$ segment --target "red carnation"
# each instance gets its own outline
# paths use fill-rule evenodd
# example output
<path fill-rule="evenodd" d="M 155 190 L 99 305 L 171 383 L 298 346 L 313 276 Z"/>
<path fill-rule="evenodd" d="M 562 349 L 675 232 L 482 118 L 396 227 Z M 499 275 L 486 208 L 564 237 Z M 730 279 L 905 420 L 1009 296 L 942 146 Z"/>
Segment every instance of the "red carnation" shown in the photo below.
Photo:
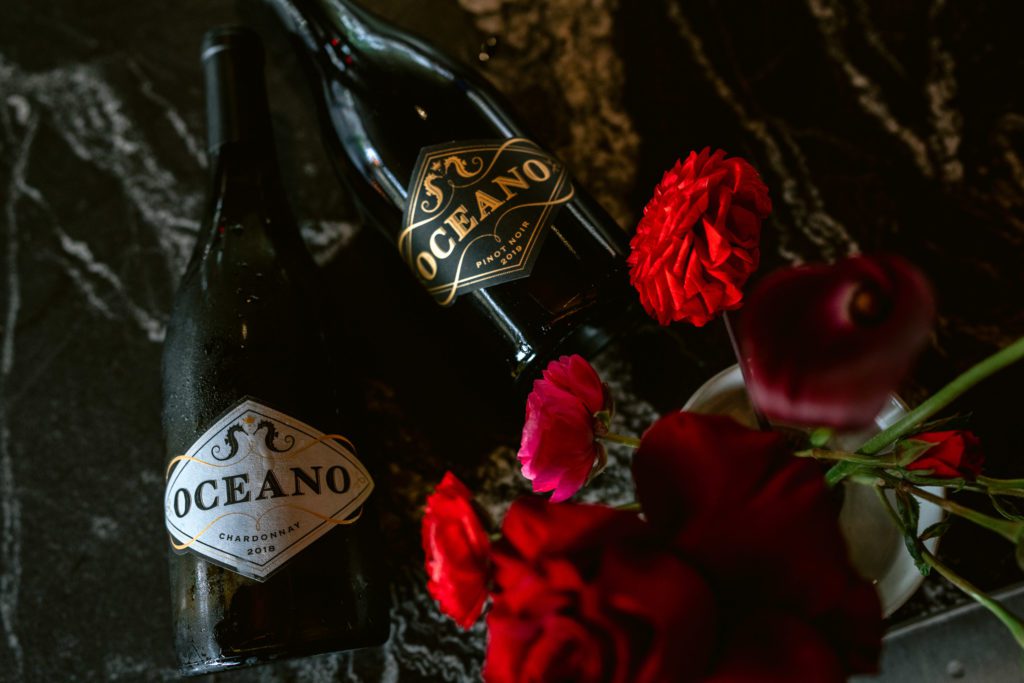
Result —
<path fill-rule="evenodd" d="M 748 430 L 728 417 L 675 413 L 662 418 L 646 432 L 634 459 L 634 475 L 639 499 L 648 522 L 672 540 L 675 549 L 712 582 L 720 616 L 717 651 L 721 653 L 708 681 L 771 680 L 844 681 L 849 673 L 873 671 L 877 665 L 882 630 L 881 609 L 873 587 L 853 572 L 837 522 L 838 509 L 827 491 L 817 464 L 792 457 L 779 433 Z"/>
<path fill-rule="evenodd" d="M 572 681 L 582 683 L 655 683 L 692 680 L 704 671 L 712 653 L 715 614 L 710 587 L 697 571 L 656 541 L 653 534 L 637 515 L 600 506 L 546 503 L 537 499 L 521 499 L 513 504 L 503 524 L 504 540 L 495 546 L 496 592 L 488 617 L 489 641 L 483 677 L 490 683 L 511 683 L 541 681 Z"/>
<path fill-rule="evenodd" d="M 494 545 L 494 604 L 488 615 L 489 639 L 484 672 L 487 682 L 570 681 L 613 683 L 777 681 L 792 680 L 839 683 L 852 673 L 876 669 L 882 628 L 879 602 L 872 586 L 853 573 L 837 523 L 837 510 L 814 463 L 793 458 L 780 435 L 747 430 L 728 418 L 677 413 L 659 420 L 644 436 L 634 460 L 634 475 L 644 516 L 605 507 L 524 499 L 513 504 L 503 524 L 504 539 Z"/>
<path fill-rule="evenodd" d="M 919 434 L 912 437 L 913 439 L 934 444 L 918 459 L 906 467 L 910 470 L 932 470 L 927 476 L 939 478 L 962 478 L 974 481 L 980 474 L 984 463 L 984 457 L 980 441 L 977 436 L 968 431 L 956 430 Z"/>
<path fill-rule="evenodd" d="M 426 558 L 425 565 L 428 576 L 428 592 L 439 604 L 441 611 L 452 618 L 463 628 L 469 628 L 480 616 L 487 597 L 491 566 L 491 545 L 488 533 L 473 506 L 472 493 L 451 472 L 447 472 L 441 482 L 427 499 L 421 530 L 423 548 Z"/>
<path fill-rule="evenodd" d="M 521 446 L 518 455 L 524 477 L 532 480 L 534 492 L 554 491 L 550 500 L 557 502 L 566 500 L 579 490 L 595 470 L 603 468 L 606 458 L 604 447 L 595 439 L 595 425 L 600 424 L 595 415 L 610 408 L 610 400 L 601 379 L 587 361 L 578 355 L 562 357 L 548 365 L 541 378 L 535 382 L 527 403 Z"/>
<path fill-rule="evenodd" d="M 739 308 L 743 297 L 742 288 L 759 263 L 759 243 L 761 224 L 772 210 L 768 190 L 755 169 L 744 158 L 727 158 L 725 151 L 706 148 L 698 154 L 692 151 L 684 163 L 679 162 L 665 174 L 646 208 L 631 243 L 631 280 L 646 311 L 662 325 L 684 320 L 701 327 L 721 312 Z"/>
<path fill-rule="evenodd" d="M 928 337 L 935 312 L 932 291 L 925 277 L 907 261 L 891 254 L 871 257 L 859 256 L 830 265 L 801 266 L 775 272 L 761 281 L 751 294 L 740 321 L 740 341 L 747 372 L 749 397 L 766 417 L 779 422 L 812 427 L 856 428 L 871 424 L 912 363 Z"/>

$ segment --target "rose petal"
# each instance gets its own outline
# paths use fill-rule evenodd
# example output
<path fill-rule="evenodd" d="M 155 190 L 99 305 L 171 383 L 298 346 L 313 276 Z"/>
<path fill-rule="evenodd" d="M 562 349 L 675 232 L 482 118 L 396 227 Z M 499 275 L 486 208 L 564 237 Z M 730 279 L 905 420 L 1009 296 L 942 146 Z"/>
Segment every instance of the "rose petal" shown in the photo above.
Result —
<path fill-rule="evenodd" d="M 531 480 L 535 492 L 553 491 L 552 501 L 558 502 L 568 499 L 584 485 L 596 465 L 603 457 L 603 448 L 596 440 L 594 430 L 595 414 L 610 407 L 606 390 L 597 373 L 581 356 L 562 356 L 548 365 L 541 379 L 537 380 L 528 399 L 520 449 L 517 456 L 524 476 Z"/>
<path fill-rule="evenodd" d="M 734 625 L 721 659 L 722 665 L 703 683 L 791 683 L 795 681 L 812 681 L 816 683 L 844 683 L 847 678 L 834 650 L 815 628 L 786 613 L 756 612 L 742 617 L 738 624 Z"/>
<path fill-rule="evenodd" d="M 785 423 L 816 427 L 853 428 L 869 425 L 908 370 L 928 336 L 934 316 L 934 303 L 930 287 L 919 271 L 898 256 L 854 257 L 830 266 L 806 266 L 779 271 L 765 278 L 753 292 L 740 320 L 740 343 L 747 367 L 748 390 L 752 400 L 768 418 Z M 870 292 L 866 298 L 878 307 L 873 315 L 856 315 L 858 295 Z"/>
<path fill-rule="evenodd" d="M 691 152 L 685 162 L 679 162 L 663 176 L 644 212 L 631 243 L 630 278 L 646 311 L 662 325 L 683 320 L 701 327 L 724 310 L 732 310 L 740 305 L 742 287 L 759 263 L 758 243 L 761 222 L 772 210 L 767 188 L 749 162 L 736 158 L 726 159 L 724 151 L 704 149 L 699 154 Z"/>
<path fill-rule="evenodd" d="M 811 621 L 819 619 L 854 623 L 856 633 L 866 633 L 858 652 L 848 652 L 849 639 L 833 641 L 833 647 L 851 662 L 876 658 L 882 612 L 872 587 L 857 576 L 850 565 L 837 522 L 838 507 L 826 490 L 820 469 L 811 461 L 793 458 L 780 434 L 750 430 L 723 416 L 674 413 L 662 418 L 646 432 L 634 457 L 633 471 L 639 499 L 647 519 L 673 541 L 682 554 L 709 577 L 717 593 L 726 594 L 737 604 L 766 605 L 789 609 Z M 852 592 L 860 596 L 857 606 L 846 601 Z"/>
<path fill-rule="evenodd" d="M 428 575 L 427 591 L 439 604 L 440 610 L 465 629 L 471 626 L 479 617 L 488 595 L 487 585 L 491 570 L 491 546 L 489 536 L 472 505 L 472 493 L 449 471 L 427 499 L 424 517 L 421 526 L 421 539 L 425 557 L 425 568 Z"/>

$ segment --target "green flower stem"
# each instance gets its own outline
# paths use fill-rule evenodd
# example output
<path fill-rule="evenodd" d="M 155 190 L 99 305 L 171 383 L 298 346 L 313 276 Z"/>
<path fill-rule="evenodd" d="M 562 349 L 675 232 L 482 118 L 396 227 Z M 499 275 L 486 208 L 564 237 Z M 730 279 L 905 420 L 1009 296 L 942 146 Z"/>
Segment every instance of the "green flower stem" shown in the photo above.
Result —
<path fill-rule="evenodd" d="M 1012 490 L 1016 489 L 1018 493 L 1010 495 L 1024 495 L 1024 479 L 1001 479 L 984 476 L 977 476 L 976 482 L 983 485 L 990 490 L 996 490 L 1008 493 Z"/>
<path fill-rule="evenodd" d="M 955 586 L 991 612 L 1005 625 L 1014 637 L 1020 647 L 1024 649 L 1024 622 L 998 602 L 979 589 L 941 562 L 931 553 L 927 549 L 923 543 L 918 538 L 917 543 L 919 551 L 925 562 Z M 882 487 L 875 485 L 875 492 L 887 513 L 901 533 L 905 535 L 907 530 L 893 508 Z"/>
<path fill-rule="evenodd" d="M 858 453 L 870 455 L 878 453 L 900 438 L 916 429 L 928 419 L 947 406 L 966 391 L 993 374 L 1024 358 L 1024 336 L 1013 343 L 978 363 L 960 375 L 894 424 L 875 436 L 858 449 Z M 856 463 L 841 462 L 831 468 L 826 475 L 826 481 L 831 486 L 841 480 L 855 469 Z"/>
<path fill-rule="evenodd" d="M 626 435 L 619 434 L 612 432 L 607 432 L 607 433 L 595 435 L 598 439 L 627 445 L 637 449 L 642 441 L 638 438 Z"/>
<path fill-rule="evenodd" d="M 916 428 L 968 390 L 991 375 L 1024 358 L 1024 336 L 1015 342 L 978 363 L 960 375 L 913 410 L 892 426 L 876 435 L 861 447 L 858 452 L 865 454 L 877 453 Z"/>
<path fill-rule="evenodd" d="M 638 512 L 642 510 L 640 502 L 633 502 L 614 506 L 614 509 L 622 511 L 636 511 Z"/>
<path fill-rule="evenodd" d="M 860 464 L 841 461 L 834 465 L 825 473 L 826 486 L 833 487 L 844 479 L 849 477 L 855 474 L 860 466 Z"/>
<path fill-rule="evenodd" d="M 882 467 L 900 464 L 896 457 L 863 455 L 855 453 L 819 448 L 812 448 L 795 452 L 794 456 L 821 460 L 845 462 L 875 467 Z"/>
<path fill-rule="evenodd" d="M 1016 546 L 1024 533 L 1024 523 L 995 518 L 952 501 L 935 495 L 905 482 L 895 485 L 900 489 L 908 492 L 917 497 L 930 502 L 951 513 L 961 517 L 1001 535 Z"/>
<path fill-rule="evenodd" d="M 901 519 L 893 508 L 891 503 L 885 493 L 884 487 L 880 485 L 880 481 L 875 478 L 873 486 L 874 492 L 881 502 L 882 506 L 901 534 L 906 535 L 907 531 Z M 853 480 L 857 480 L 854 476 Z"/>
<path fill-rule="evenodd" d="M 728 337 L 738 364 L 745 387 L 751 386 L 749 379 L 746 360 L 744 357 L 728 311 L 722 313 L 722 319 L 728 335 Z M 750 406 L 759 429 L 762 431 L 771 431 L 772 429 L 770 422 L 756 405 L 751 401 Z"/>
<path fill-rule="evenodd" d="M 862 485 L 876 487 L 884 483 L 877 475 L 873 474 L 869 471 L 859 471 L 845 478 L 845 481 Z"/>
<path fill-rule="evenodd" d="M 1005 490 L 967 481 L 961 478 L 952 479 L 936 477 L 922 476 L 910 471 L 904 471 L 899 474 L 903 480 L 919 486 L 940 486 L 957 491 L 964 490 L 984 494 L 1000 495 L 1024 497 L 1024 490 L 1009 488 Z"/>
<path fill-rule="evenodd" d="M 1020 647 L 1024 650 L 1024 622 L 1000 603 L 992 598 L 942 563 L 920 543 L 920 551 L 925 561 L 951 583 L 987 609 L 1003 623 L 1011 633 Z"/>

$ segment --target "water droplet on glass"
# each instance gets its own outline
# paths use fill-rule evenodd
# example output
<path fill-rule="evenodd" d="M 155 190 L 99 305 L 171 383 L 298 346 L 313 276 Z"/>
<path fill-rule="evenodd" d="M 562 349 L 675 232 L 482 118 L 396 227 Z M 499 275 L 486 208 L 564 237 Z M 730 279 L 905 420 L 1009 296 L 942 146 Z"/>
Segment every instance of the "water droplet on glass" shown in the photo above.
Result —
<path fill-rule="evenodd" d="M 953 659 L 947 665 L 947 674 L 953 678 L 962 678 L 965 674 L 965 667 L 959 660 Z"/>
<path fill-rule="evenodd" d="M 494 55 L 498 45 L 498 39 L 494 35 L 488 38 L 480 45 L 478 57 L 479 61 L 486 62 L 490 60 Z"/>

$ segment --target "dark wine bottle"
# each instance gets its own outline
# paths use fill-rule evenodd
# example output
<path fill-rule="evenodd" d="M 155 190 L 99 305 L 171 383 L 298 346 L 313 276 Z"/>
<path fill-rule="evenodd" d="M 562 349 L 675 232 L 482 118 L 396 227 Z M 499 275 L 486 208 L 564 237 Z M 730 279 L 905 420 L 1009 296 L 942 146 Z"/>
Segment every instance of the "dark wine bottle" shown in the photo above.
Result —
<path fill-rule="evenodd" d="M 203 40 L 202 61 L 205 79 L 211 179 L 207 217 L 174 303 L 163 353 L 164 420 L 168 458 L 165 514 L 171 545 L 170 568 L 176 648 L 182 673 L 201 674 L 276 659 L 379 644 L 388 637 L 388 587 L 381 570 L 379 530 L 370 503 L 373 481 L 350 439 L 357 420 L 346 400 L 353 387 L 337 382 L 331 356 L 340 350 L 326 341 L 315 268 L 291 216 L 279 181 L 263 75 L 263 52 L 258 37 L 242 28 L 212 30 Z"/>
<path fill-rule="evenodd" d="M 316 81 L 326 140 L 337 170 L 356 198 L 364 215 L 396 244 L 404 260 L 438 303 L 456 309 L 458 330 L 473 330 L 476 342 L 488 346 L 490 355 L 506 359 L 513 378 L 531 378 L 553 357 L 572 350 L 590 354 L 600 348 L 626 320 L 636 298 L 628 284 L 625 260 L 627 237 L 599 205 L 572 181 L 564 165 L 533 142 L 495 91 L 481 77 L 424 42 L 392 26 L 350 0 L 267 0 L 307 57 Z"/>

